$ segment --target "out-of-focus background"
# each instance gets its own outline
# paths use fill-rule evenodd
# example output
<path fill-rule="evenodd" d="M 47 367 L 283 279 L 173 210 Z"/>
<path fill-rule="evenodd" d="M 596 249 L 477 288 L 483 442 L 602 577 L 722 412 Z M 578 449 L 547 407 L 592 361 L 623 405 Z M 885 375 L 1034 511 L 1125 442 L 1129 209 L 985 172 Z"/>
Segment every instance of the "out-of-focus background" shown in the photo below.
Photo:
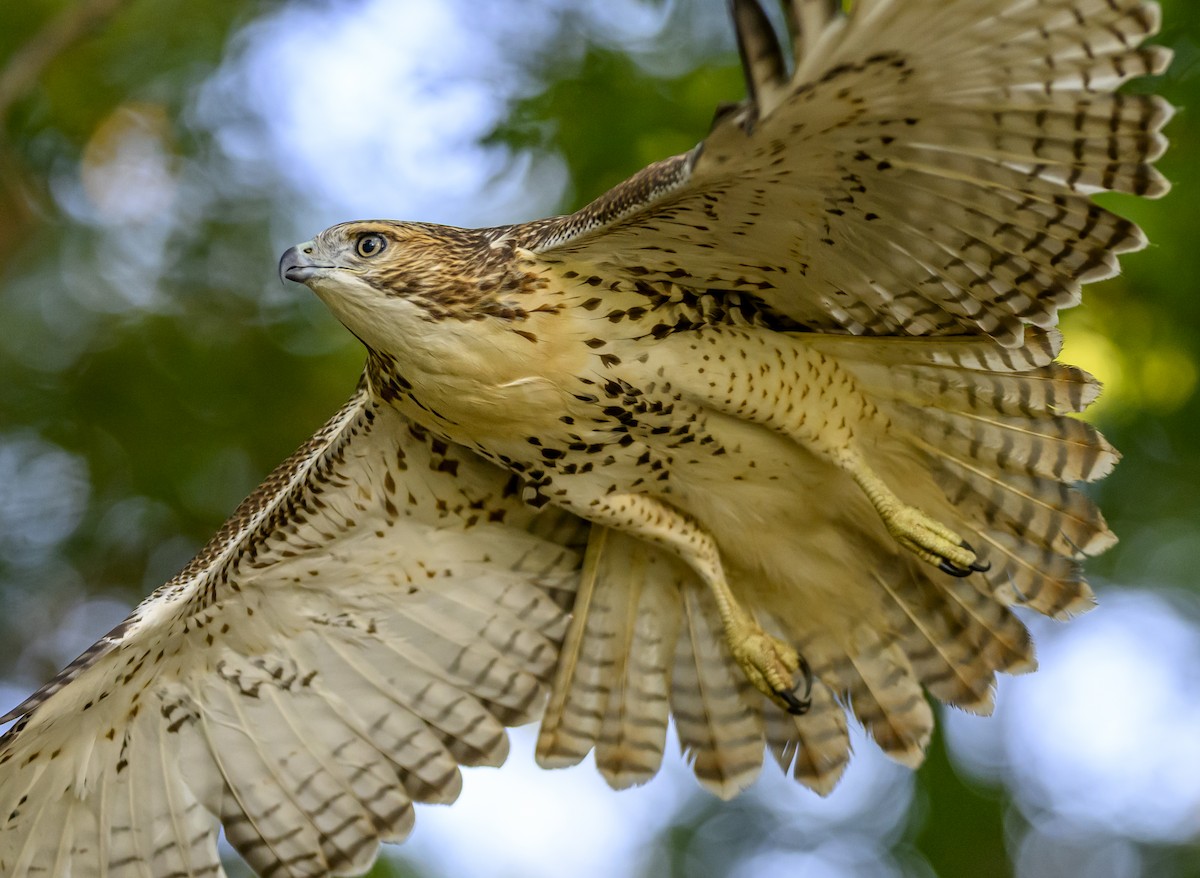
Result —
<path fill-rule="evenodd" d="M 716 103 L 743 96 L 725 5 L 718 0 L 26 0 L 0 3 L 0 713 L 51 675 L 184 564 L 259 479 L 325 420 L 352 390 L 363 357 L 357 344 L 306 290 L 276 280 L 278 253 L 335 221 L 382 216 L 484 226 L 571 210 L 652 160 L 687 149 L 704 134 Z M 554 773 L 534 768 L 531 730 L 514 733 L 514 754 L 503 770 L 470 770 L 458 804 L 420 809 L 414 837 L 382 858 L 374 876 L 731 876 L 1156 876 L 1200 876 L 1200 404 L 1200 197 L 1196 105 L 1200 100 L 1200 23 L 1192 0 L 1164 0 L 1164 42 L 1177 50 L 1175 67 L 1154 87 L 1184 109 L 1168 129 L 1175 146 L 1161 165 L 1177 187 L 1166 202 L 1112 201 L 1147 230 L 1153 248 L 1126 259 L 1123 278 L 1088 289 L 1085 306 L 1066 316 L 1067 357 L 1100 375 L 1108 390 L 1091 415 L 1126 456 L 1096 493 L 1122 543 L 1090 566 L 1101 607 L 1065 626 L 1033 619 L 1042 670 L 1001 684 L 996 715 L 985 719 L 945 710 L 925 767 L 915 774 L 891 764 L 860 734 L 849 775 L 826 801 L 781 780 L 771 765 L 751 793 L 724 805 L 701 793 L 677 756 L 648 788 L 612 794 L 589 765 Z"/>

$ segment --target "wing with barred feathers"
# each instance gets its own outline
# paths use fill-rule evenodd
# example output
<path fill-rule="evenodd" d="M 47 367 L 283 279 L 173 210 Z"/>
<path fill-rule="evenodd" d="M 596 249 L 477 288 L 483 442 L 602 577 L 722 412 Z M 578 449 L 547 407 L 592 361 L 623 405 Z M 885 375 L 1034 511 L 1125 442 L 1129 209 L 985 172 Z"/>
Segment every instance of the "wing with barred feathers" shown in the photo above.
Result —
<path fill-rule="evenodd" d="M 514 496 L 503 471 L 411 424 L 363 387 L 329 423 L 266 481 L 192 563 L 54 681 L 7 716 L 18 721 L 0 741 L 0 873 L 11 878 L 67 876 L 224 875 L 216 848 L 219 828 L 258 873 L 298 875 L 358 874 L 371 864 L 380 840 L 401 840 L 413 824 L 413 802 L 452 802 L 460 787 L 459 764 L 500 764 L 508 751 L 504 727 L 536 718 L 566 623 L 587 525 L 559 511 L 535 513 Z"/>
<path fill-rule="evenodd" d="M 1116 273 L 1117 255 L 1146 245 L 1137 226 L 1094 204 L 1090 196 L 1107 190 L 1159 197 L 1169 186 L 1152 165 L 1166 147 L 1160 131 L 1172 113 L 1159 97 L 1113 93 L 1131 78 L 1164 71 L 1170 51 L 1141 43 L 1159 30 L 1159 7 L 1143 0 L 856 0 L 844 14 L 835 0 L 792 0 L 786 3 L 796 61 L 791 70 L 766 17 L 755 0 L 732 3 L 750 96 L 740 105 L 720 113 L 708 138 L 693 151 L 647 168 L 575 214 L 527 226 L 524 245 L 567 270 L 604 281 L 670 281 L 695 291 L 752 293 L 803 326 L 822 331 L 872 335 L 988 334 L 1010 347 L 1020 346 L 1024 325 L 1051 327 L 1059 309 L 1078 303 L 1081 285 Z"/>

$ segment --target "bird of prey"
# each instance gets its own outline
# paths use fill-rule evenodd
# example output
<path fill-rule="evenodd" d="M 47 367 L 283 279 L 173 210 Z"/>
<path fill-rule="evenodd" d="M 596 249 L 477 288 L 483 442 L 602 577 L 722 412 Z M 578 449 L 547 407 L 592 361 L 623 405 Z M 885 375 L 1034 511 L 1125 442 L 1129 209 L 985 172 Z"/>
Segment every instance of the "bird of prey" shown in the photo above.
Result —
<path fill-rule="evenodd" d="M 453 800 L 461 764 L 498 764 L 506 754 L 504 726 L 543 717 L 537 756 L 546 767 L 574 763 L 594 749 L 599 770 L 618 789 L 652 777 L 663 755 L 669 717 L 702 785 L 728 797 L 753 781 L 767 751 L 802 784 L 827 793 L 848 761 L 847 710 L 895 760 L 918 764 L 934 722 L 925 694 L 972 711 L 990 711 L 995 673 L 1031 671 L 1034 651 L 1014 606 L 1062 618 L 1091 605 L 1079 562 L 1114 542 L 1099 510 L 1072 485 L 1106 475 L 1118 456 L 1095 429 L 1075 417 L 1099 392 L 1092 376 L 1058 361 L 1057 310 L 1078 303 L 1081 285 L 1116 273 L 1117 255 L 1145 245 L 1141 231 L 1090 199 L 1103 190 L 1157 197 L 1169 188 L 1155 168 L 1171 109 L 1158 97 L 1114 93 L 1129 78 L 1163 72 L 1170 53 L 1142 43 L 1159 29 L 1158 6 L 1143 0 L 854 0 L 790 0 L 788 53 L 755 0 L 732 5 L 749 96 L 719 111 L 707 139 L 688 153 L 652 165 L 573 215 L 474 231 L 394 220 L 341 223 L 284 253 L 280 274 L 310 287 L 367 349 L 367 365 L 352 400 L 248 499 L 198 557 L 49 684 L 9 714 L 16 722 L 0 743 L 0 873 L 11 876 L 218 875 L 217 824 L 254 869 L 268 875 L 354 874 L 368 867 L 380 839 L 401 839 L 412 824 L 412 802 Z"/>

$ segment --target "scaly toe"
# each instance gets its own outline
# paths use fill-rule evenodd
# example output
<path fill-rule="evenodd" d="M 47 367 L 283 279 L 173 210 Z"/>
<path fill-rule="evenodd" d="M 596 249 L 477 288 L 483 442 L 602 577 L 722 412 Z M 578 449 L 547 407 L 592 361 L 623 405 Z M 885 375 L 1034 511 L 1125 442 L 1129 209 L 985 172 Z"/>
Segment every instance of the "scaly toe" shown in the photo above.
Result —
<path fill-rule="evenodd" d="M 811 708 L 812 671 L 807 662 L 791 647 L 759 629 L 748 632 L 730 642 L 734 657 L 751 683 L 765 695 L 791 714 L 802 715 Z M 801 675 L 801 684 L 794 681 L 797 673 Z M 796 695 L 803 685 L 803 696 Z"/>
<path fill-rule="evenodd" d="M 960 578 L 969 576 L 972 572 L 986 572 L 991 565 L 981 563 L 973 547 L 959 536 L 940 523 L 914 507 L 908 507 L 886 520 L 888 528 L 899 543 L 946 574 Z"/>
<path fill-rule="evenodd" d="M 937 565 L 939 569 L 948 574 L 960 578 L 964 578 L 975 572 L 981 573 L 989 571 L 991 567 L 989 562 L 979 562 L 977 554 L 972 545 L 963 539 L 958 542 L 958 547 L 975 556 L 967 565 L 963 566 L 943 556 L 939 557 Z"/>

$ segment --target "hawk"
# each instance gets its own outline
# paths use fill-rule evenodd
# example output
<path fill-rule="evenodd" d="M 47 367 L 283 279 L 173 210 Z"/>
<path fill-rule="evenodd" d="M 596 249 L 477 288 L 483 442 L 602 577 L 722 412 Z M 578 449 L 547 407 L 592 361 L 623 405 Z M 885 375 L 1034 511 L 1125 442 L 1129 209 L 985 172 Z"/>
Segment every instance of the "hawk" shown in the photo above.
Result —
<path fill-rule="evenodd" d="M 1091 201 L 1102 190 L 1158 197 L 1169 187 L 1154 167 L 1171 110 L 1159 97 L 1114 93 L 1128 79 L 1165 70 L 1170 53 L 1142 43 L 1159 29 L 1158 6 L 1142 0 L 855 0 L 794 0 L 786 5 L 792 63 L 756 0 L 731 3 L 748 90 L 693 151 L 652 165 L 572 216 L 479 230 L 382 220 L 338 224 L 283 254 L 281 276 L 309 286 L 367 349 L 367 365 L 352 400 L 253 493 L 201 553 L 120 625 L 7 717 L 17 721 L 0 742 L 0 873 L 13 876 L 218 875 L 217 828 L 264 875 L 356 874 L 369 866 L 380 839 L 403 839 L 417 803 L 453 800 L 462 764 L 500 764 L 506 753 L 505 726 L 542 718 L 537 757 L 546 767 L 574 763 L 594 749 L 598 768 L 617 789 L 647 780 L 660 766 L 670 717 L 701 784 L 725 798 L 750 784 L 769 750 L 786 772 L 821 794 L 833 788 L 848 761 L 847 710 L 895 760 L 919 763 L 934 721 L 924 693 L 979 714 L 991 710 L 995 673 L 1033 670 L 1033 648 L 1014 606 L 1064 618 L 1092 604 L 1079 564 L 1115 540 L 1094 504 L 1071 486 L 1105 476 L 1118 456 L 1093 427 L 1073 417 L 1098 395 L 1094 378 L 1058 361 L 1057 310 L 1078 303 L 1081 285 L 1116 273 L 1118 255 L 1146 245 L 1136 226 Z"/>

